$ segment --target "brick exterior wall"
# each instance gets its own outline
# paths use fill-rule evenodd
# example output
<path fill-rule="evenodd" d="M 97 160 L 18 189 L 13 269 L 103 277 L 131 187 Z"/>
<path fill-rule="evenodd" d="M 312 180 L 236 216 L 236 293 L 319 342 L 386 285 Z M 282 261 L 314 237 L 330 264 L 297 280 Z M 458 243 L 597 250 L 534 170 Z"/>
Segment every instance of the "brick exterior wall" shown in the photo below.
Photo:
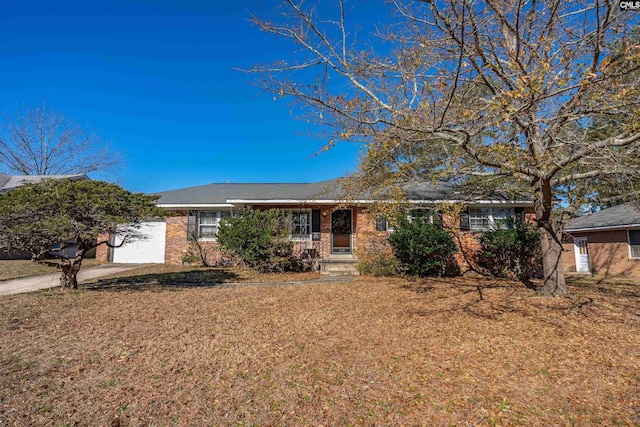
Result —
<path fill-rule="evenodd" d="M 110 262 L 111 260 L 110 254 L 112 250 L 106 244 L 102 244 L 96 247 L 96 261 L 103 263 Z M 110 241 L 110 235 L 106 234 L 100 234 L 98 237 L 98 242 L 103 241 Z"/>
<path fill-rule="evenodd" d="M 321 246 L 320 251 L 323 258 L 329 257 L 331 253 L 331 216 L 332 206 L 320 206 L 321 214 L 321 230 L 320 228 L 321 236 Z"/>
<path fill-rule="evenodd" d="M 563 239 L 563 264 L 566 272 L 576 272 L 575 251 L 573 241 L 573 237 L 586 237 L 591 273 L 604 276 L 613 277 L 631 277 L 640 278 L 640 259 L 634 259 L 630 258 L 627 230 L 616 230 L 572 233 Z"/>
<path fill-rule="evenodd" d="M 477 258 L 476 254 L 479 249 L 479 233 L 466 230 L 460 230 L 459 217 L 451 214 L 447 214 L 443 216 L 443 226 L 450 232 L 459 250 L 454 256 L 456 262 L 462 272 L 477 269 Z M 378 250 L 386 250 L 391 253 L 392 249 L 386 240 L 390 231 L 376 231 L 376 216 L 367 212 L 366 208 L 354 208 L 357 213 L 358 223 L 357 233 L 354 237 L 354 251 Z"/>
<path fill-rule="evenodd" d="M 355 253 L 371 249 L 392 251 L 386 240 L 389 232 L 381 231 L 376 231 L 376 216 L 368 212 L 366 208 L 358 206 L 352 208 L 353 249 Z M 444 226 L 452 232 L 454 239 L 460 250 L 454 257 L 462 272 L 475 269 L 477 265 L 476 253 L 479 248 L 479 233 L 459 229 L 459 217 L 452 215 L 444 215 L 443 220 Z M 183 256 L 187 253 L 189 246 L 187 238 L 187 211 L 179 211 L 173 216 L 167 217 L 165 263 L 177 265 L 182 264 Z M 327 259 L 331 254 L 331 212 L 337 208 L 333 205 L 310 206 L 292 205 L 260 205 L 260 209 L 278 208 L 283 209 L 321 209 L 321 229 L 320 252 L 322 257 Z M 201 242 L 206 246 L 215 250 L 217 242 Z M 527 208 L 526 214 L 528 220 L 532 220 L 533 216 L 532 210 Z"/>
<path fill-rule="evenodd" d="M 188 220 L 187 215 L 187 211 L 176 211 L 173 216 L 168 216 L 166 219 L 165 255 L 165 264 L 181 265 L 183 261 L 183 256 L 188 252 L 189 244 L 187 237 L 187 226 Z"/>

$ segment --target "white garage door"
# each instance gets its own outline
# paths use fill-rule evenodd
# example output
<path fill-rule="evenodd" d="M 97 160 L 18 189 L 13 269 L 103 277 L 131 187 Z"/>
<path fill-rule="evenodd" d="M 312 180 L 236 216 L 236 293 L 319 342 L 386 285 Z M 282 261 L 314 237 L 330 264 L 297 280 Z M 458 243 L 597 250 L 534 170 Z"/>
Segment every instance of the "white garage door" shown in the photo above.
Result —
<path fill-rule="evenodd" d="M 146 235 L 148 239 L 143 239 L 132 242 L 117 248 L 112 248 L 112 257 L 111 261 L 114 263 L 164 263 L 166 222 L 146 222 L 141 225 L 140 232 Z M 122 240 L 116 236 L 114 242 L 117 246 Z"/>

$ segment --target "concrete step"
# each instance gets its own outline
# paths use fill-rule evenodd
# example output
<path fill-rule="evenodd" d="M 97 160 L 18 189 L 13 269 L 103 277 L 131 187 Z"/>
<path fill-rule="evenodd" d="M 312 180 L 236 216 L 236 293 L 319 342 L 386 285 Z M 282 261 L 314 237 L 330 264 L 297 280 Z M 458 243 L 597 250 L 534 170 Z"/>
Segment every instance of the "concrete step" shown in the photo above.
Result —
<path fill-rule="evenodd" d="M 354 275 L 358 275 L 359 273 L 355 266 L 358 261 L 352 257 L 347 257 L 341 256 L 339 257 L 331 257 L 324 259 L 319 262 L 320 266 L 320 270 L 322 275 L 331 275 L 335 276 Z"/>

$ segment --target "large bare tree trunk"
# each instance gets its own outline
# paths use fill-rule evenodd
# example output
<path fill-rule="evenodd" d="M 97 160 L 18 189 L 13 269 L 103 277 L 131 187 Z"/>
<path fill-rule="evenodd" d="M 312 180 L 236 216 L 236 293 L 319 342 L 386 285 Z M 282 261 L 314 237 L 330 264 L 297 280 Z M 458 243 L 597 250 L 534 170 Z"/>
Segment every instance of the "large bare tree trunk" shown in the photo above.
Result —
<path fill-rule="evenodd" d="M 551 190 L 551 185 L 549 180 L 542 180 L 537 183 L 536 194 L 534 205 L 537 223 L 538 223 L 541 242 L 543 269 L 544 278 L 543 285 L 540 291 L 543 295 L 550 296 L 566 296 L 569 294 L 565 280 L 562 259 L 562 248 L 561 237 L 553 223 L 551 215 L 552 203 L 553 194 Z"/>
<path fill-rule="evenodd" d="M 63 289 L 69 288 L 74 290 L 78 289 L 77 275 L 79 271 L 81 266 L 82 258 L 77 256 L 75 259 L 61 259 L 61 263 L 60 267 L 62 271 L 62 274 L 60 279 L 61 285 Z"/>
<path fill-rule="evenodd" d="M 544 280 L 541 293 L 548 296 L 564 296 L 568 295 L 568 289 L 566 285 L 564 274 L 562 258 L 562 245 L 559 237 L 551 226 L 550 230 L 545 226 L 541 226 L 539 229 L 541 240 L 543 268 L 544 274 Z"/>

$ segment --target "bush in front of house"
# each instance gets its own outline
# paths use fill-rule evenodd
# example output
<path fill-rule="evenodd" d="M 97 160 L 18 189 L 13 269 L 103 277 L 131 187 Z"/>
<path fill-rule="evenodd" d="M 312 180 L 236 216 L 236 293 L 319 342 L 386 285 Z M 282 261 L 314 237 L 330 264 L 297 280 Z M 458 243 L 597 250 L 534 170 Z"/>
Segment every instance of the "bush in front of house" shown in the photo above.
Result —
<path fill-rule="evenodd" d="M 292 242 L 286 239 L 286 228 L 283 214 L 281 210 L 273 209 L 269 210 L 250 210 L 242 211 L 238 216 L 223 218 L 220 223 L 217 238 L 220 247 L 228 253 L 237 256 L 248 267 L 264 273 L 288 271 L 292 269 L 293 247 Z"/>
<path fill-rule="evenodd" d="M 452 259 L 458 249 L 451 235 L 446 231 L 435 225 L 431 224 L 428 220 L 419 219 L 412 222 L 403 219 L 388 239 L 393 249 L 393 253 L 399 262 L 398 268 L 400 272 L 408 275 L 424 277 L 429 276 L 442 276 L 453 272 L 450 266 L 455 265 Z"/>
<path fill-rule="evenodd" d="M 393 255 L 388 241 L 386 235 L 383 237 L 372 232 L 364 238 L 364 248 L 354 252 L 358 261 L 355 267 L 361 275 L 380 277 L 384 277 L 393 276 L 398 274 L 398 261 Z"/>
<path fill-rule="evenodd" d="M 499 277 L 514 277 L 524 282 L 528 282 L 531 278 L 539 275 L 542 268 L 540 238 L 535 226 L 522 221 L 516 221 L 512 229 L 495 229 L 484 231 L 480 237 L 480 255 L 478 265 L 491 275 Z"/>
<path fill-rule="evenodd" d="M 398 274 L 398 260 L 392 255 L 386 252 L 364 251 L 358 251 L 356 255 L 358 260 L 356 268 L 361 275 L 364 275 L 378 277 L 386 277 Z"/>

